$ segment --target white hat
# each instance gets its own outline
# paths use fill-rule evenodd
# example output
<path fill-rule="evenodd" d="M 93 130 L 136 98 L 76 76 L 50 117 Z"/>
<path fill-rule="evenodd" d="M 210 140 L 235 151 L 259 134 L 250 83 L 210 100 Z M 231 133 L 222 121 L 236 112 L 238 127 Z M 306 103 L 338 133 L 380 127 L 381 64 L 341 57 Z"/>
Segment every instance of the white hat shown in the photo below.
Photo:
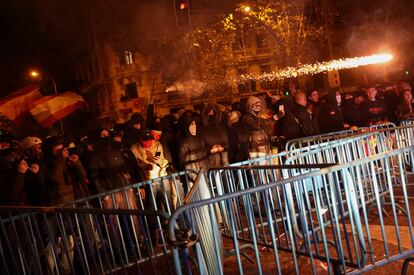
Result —
<path fill-rule="evenodd" d="M 27 137 L 22 140 L 21 141 L 21 147 L 24 149 L 28 149 L 38 144 L 42 144 L 42 140 L 40 138 L 36 137 Z"/>

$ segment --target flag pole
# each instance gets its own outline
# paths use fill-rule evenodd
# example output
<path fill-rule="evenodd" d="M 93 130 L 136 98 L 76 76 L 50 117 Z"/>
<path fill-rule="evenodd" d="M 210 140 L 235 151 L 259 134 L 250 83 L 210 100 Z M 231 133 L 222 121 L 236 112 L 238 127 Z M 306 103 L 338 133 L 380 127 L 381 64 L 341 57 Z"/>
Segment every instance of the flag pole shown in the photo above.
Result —
<path fill-rule="evenodd" d="M 55 95 L 57 96 L 58 95 L 56 83 L 52 76 L 51 76 L 48 74 L 47 74 L 50 78 L 52 81 Z M 58 121 L 60 122 L 59 123 L 61 134 L 63 137 L 64 133 L 63 123 L 62 119 Z"/>

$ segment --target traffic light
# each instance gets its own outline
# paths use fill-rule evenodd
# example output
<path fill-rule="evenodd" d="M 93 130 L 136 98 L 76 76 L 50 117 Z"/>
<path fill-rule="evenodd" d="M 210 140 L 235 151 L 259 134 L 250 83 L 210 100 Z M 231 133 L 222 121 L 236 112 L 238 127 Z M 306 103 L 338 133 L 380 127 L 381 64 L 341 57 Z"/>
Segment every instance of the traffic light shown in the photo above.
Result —
<path fill-rule="evenodd" d="M 340 82 L 339 72 L 336 70 L 332 71 L 328 71 L 328 82 L 330 87 L 332 88 L 339 87 L 341 85 Z"/>
<path fill-rule="evenodd" d="M 177 27 L 189 27 L 191 26 L 190 9 L 190 5 L 189 0 L 174 0 L 174 4 L 176 20 Z"/>

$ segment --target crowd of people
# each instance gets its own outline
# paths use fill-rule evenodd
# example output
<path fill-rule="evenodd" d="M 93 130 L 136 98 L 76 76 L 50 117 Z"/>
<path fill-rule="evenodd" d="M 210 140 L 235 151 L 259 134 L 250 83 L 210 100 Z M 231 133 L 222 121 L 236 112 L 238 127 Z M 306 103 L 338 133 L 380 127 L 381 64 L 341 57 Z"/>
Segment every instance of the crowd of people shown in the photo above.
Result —
<path fill-rule="evenodd" d="M 140 113 L 134 113 L 127 122 L 113 125 L 110 129 L 97 128 L 84 133 L 78 133 L 77 138 L 57 136 L 42 137 L 30 136 L 20 140 L 7 133 L 0 134 L 0 200 L 3 205 L 47 206 L 64 204 L 79 198 L 112 190 L 145 180 L 152 180 L 176 171 L 222 167 L 232 163 L 269 154 L 276 149 L 281 151 L 286 141 L 297 138 L 386 122 L 397 123 L 414 117 L 411 87 L 407 82 L 402 81 L 397 84 L 379 92 L 376 86 L 365 86 L 358 92 L 342 94 L 337 91 L 333 91 L 321 97 L 318 90 L 303 91 L 294 89 L 288 94 L 272 94 L 268 92 L 259 93 L 244 100 L 235 102 L 226 108 L 220 105 L 211 103 L 204 105 L 200 113 L 185 109 L 176 114 L 168 114 L 160 118 L 155 115 L 151 104 L 145 119 Z M 113 207 L 115 202 L 120 208 L 124 202 L 120 199 L 113 201 L 107 200 L 108 207 Z M 174 191 L 178 188 L 171 188 L 170 193 L 173 202 L 175 196 Z M 191 187 L 191 183 L 183 187 L 185 192 Z M 130 201 L 134 201 L 134 194 L 130 193 Z M 142 190 L 143 198 L 148 190 Z M 195 181 L 195 176 L 189 179 Z"/>

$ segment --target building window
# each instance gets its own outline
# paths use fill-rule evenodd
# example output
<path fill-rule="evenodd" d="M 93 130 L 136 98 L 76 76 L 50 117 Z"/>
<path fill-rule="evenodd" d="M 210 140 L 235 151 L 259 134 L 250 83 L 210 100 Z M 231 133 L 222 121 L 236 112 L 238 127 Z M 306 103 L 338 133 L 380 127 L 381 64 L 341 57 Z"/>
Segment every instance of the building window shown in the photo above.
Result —
<path fill-rule="evenodd" d="M 271 66 L 267 64 L 263 64 L 259 66 L 261 67 L 261 73 L 271 73 L 272 69 L 271 71 Z"/>
<path fill-rule="evenodd" d="M 260 33 L 257 33 L 256 36 L 256 42 L 257 48 L 264 48 L 268 45 L 266 45 L 266 40 L 264 35 Z"/>
<path fill-rule="evenodd" d="M 133 57 L 131 52 L 129 51 L 125 51 L 124 54 L 125 59 L 125 63 L 126 65 L 133 64 Z"/>
<path fill-rule="evenodd" d="M 125 95 L 121 97 L 121 100 L 122 102 L 130 100 L 134 98 L 138 98 L 138 93 L 137 84 L 136 82 L 133 82 L 129 83 L 124 86 L 125 88 Z"/>

